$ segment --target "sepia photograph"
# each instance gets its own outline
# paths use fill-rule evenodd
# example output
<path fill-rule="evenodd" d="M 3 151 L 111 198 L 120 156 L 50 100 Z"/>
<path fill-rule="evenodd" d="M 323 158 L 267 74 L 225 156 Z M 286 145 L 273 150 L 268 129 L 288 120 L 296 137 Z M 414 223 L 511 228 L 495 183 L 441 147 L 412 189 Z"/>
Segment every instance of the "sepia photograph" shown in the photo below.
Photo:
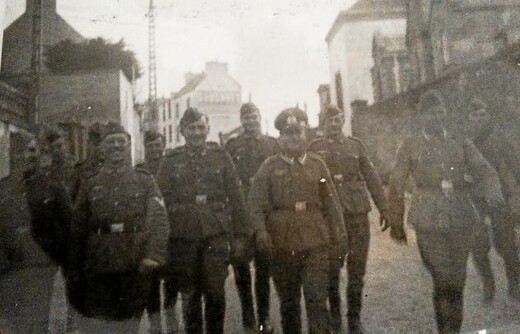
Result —
<path fill-rule="evenodd" d="M 0 334 L 520 334 L 520 0 L 0 0 Z"/>

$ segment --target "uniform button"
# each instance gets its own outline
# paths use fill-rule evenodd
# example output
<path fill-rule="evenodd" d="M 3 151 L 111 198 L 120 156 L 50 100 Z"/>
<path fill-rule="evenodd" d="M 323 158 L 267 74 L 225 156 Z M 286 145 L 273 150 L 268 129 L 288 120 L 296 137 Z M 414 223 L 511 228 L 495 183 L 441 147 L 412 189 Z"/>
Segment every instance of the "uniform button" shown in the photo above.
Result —
<path fill-rule="evenodd" d="M 115 206 L 118 206 L 119 202 L 117 200 L 115 203 Z"/>

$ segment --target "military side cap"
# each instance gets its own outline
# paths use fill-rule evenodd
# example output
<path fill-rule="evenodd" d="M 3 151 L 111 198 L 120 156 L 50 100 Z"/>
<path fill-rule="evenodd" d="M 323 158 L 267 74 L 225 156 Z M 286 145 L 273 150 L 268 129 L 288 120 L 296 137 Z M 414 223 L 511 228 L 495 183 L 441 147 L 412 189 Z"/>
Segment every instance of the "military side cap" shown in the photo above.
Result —
<path fill-rule="evenodd" d="M 326 109 L 324 113 L 325 118 L 329 118 L 344 114 L 344 111 L 338 108 L 337 106 L 333 105 L 329 105 Z"/>
<path fill-rule="evenodd" d="M 104 128 L 105 126 L 103 124 L 99 122 L 94 122 L 96 123 L 91 124 L 88 129 L 88 140 L 96 145 L 100 143 L 104 137 Z"/>
<path fill-rule="evenodd" d="M 275 120 L 275 128 L 281 132 L 293 128 L 297 129 L 303 127 L 307 127 L 308 119 L 307 114 L 302 110 L 298 108 L 289 108 L 284 110 L 279 114 Z"/>
<path fill-rule="evenodd" d="M 126 131 L 122 125 L 116 122 L 110 122 L 106 125 L 105 130 L 103 135 L 103 139 L 107 137 L 108 135 L 117 134 L 124 134 L 129 138 L 131 137 L 129 133 Z"/>
<path fill-rule="evenodd" d="M 159 139 L 164 139 L 162 134 L 159 133 L 155 131 L 151 131 L 149 130 L 145 132 L 144 139 L 144 143 L 147 144 L 147 143 L 155 141 Z"/>
<path fill-rule="evenodd" d="M 441 107 L 445 108 L 444 102 L 442 97 L 440 93 L 438 91 L 434 90 L 430 90 L 421 95 L 421 96 L 419 101 L 417 110 L 419 114 L 423 114 L 427 112 L 432 108 Z"/>
<path fill-rule="evenodd" d="M 472 98 L 469 104 L 469 109 L 470 111 L 474 111 L 484 109 L 488 108 L 485 102 L 478 98 Z"/>
<path fill-rule="evenodd" d="M 180 125 L 181 129 L 185 128 L 188 125 L 199 120 L 202 117 L 206 115 L 195 108 L 189 107 L 191 108 L 186 109 L 180 121 Z"/>
<path fill-rule="evenodd" d="M 255 104 L 250 102 L 248 103 L 243 103 L 240 109 L 240 115 L 242 116 L 246 114 L 254 113 L 259 112 L 259 110 Z"/>

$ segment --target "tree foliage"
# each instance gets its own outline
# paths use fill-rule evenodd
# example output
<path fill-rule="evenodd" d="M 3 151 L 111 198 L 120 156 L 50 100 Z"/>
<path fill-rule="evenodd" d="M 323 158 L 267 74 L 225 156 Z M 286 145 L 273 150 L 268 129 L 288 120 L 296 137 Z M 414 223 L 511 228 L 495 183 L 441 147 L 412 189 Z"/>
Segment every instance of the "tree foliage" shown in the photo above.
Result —
<path fill-rule="evenodd" d="M 69 40 L 62 41 L 52 46 L 47 47 L 44 51 L 47 67 L 51 72 L 59 74 L 71 74 L 80 72 L 104 69 L 121 69 L 128 78 L 132 78 L 132 71 L 133 67 L 135 78 L 139 78 L 142 74 L 142 70 L 133 51 L 127 49 L 123 39 L 116 43 L 112 43 L 102 38 L 88 39 L 86 43 L 75 43 Z"/>

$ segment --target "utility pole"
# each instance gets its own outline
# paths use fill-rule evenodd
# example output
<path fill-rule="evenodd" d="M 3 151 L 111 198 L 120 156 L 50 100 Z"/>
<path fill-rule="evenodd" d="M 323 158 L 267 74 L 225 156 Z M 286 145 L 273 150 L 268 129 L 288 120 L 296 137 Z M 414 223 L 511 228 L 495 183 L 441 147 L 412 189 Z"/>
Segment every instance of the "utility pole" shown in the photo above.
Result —
<path fill-rule="evenodd" d="M 155 11 L 154 0 L 149 0 L 149 10 L 148 14 L 149 24 L 149 95 L 150 117 L 150 130 L 157 131 L 158 129 L 158 124 L 157 91 L 157 83 L 156 60 L 155 18 Z"/>
<path fill-rule="evenodd" d="M 30 82 L 31 88 L 31 95 L 30 118 L 29 123 L 35 127 L 39 122 L 40 102 L 41 70 L 42 72 L 42 0 L 26 0 L 34 2 L 34 7 L 32 21 L 32 45 L 31 68 L 31 78 Z"/>

